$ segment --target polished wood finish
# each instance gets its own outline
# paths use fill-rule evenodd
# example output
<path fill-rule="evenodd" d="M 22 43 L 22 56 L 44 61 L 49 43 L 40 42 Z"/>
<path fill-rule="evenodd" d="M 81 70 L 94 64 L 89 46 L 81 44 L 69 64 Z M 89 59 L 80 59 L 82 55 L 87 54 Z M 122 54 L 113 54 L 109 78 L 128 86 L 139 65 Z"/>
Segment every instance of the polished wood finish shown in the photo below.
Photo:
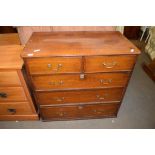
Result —
<path fill-rule="evenodd" d="M 32 111 L 28 103 L 26 102 L 3 102 L 1 103 L 0 104 L 0 115 L 21 115 L 25 114 L 23 115 L 28 115 L 32 114 Z"/>
<path fill-rule="evenodd" d="M 0 103 L 6 101 L 26 101 L 27 99 L 23 88 L 21 87 L 0 87 L 0 99 Z M 5 94 L 5 96 L 1 95 L 1 94 Z"/>
<path fill-rule="evenodd" d="M 86 105 L 70 106 L 63 106 L 45 107 L 41 107 L 40 111 L 43 119 L 46 120 L 57 120 L 80 119 L 88 119 L 92 118 L 107 117 L 115 117 L 119 108 L 119 104 L 114 104 L 110 103 L 112 104 L 96 104 Z"/>
<path fill-rule="evenodd" d="M 42 119 L 45 120 L 59 120 L 82 119 L 95 118 L 116 117 L 120 106 L 129 80 L 134 67 L 137 56 L 140 52 L 137 48 L 122 35 L 118 32 L 55 32 L 53 33 L 34 33 L 30 39 L 21 55 L 24 59 L 26 72 L 30 85 Z"/>
<path fill-rule="evenodd" d="M 36 92 L 36 97 L 38 101 L 39 105 L 49 105 L 60 104 L 64 104 L 73 103 L 71 104 L 78 103 L 90 103 L 96 102 L 94 103 L 101 102 L 106 102 L 119 101 L 122 99 L 123 89 L 123 88 L 110 88 L 106 89 L 102 89 L 94 90 L 95 89 L 90 90 L 86 90 L 68 91 L 60 91 L 48 92 L 43 91 L 41 92 Z"/>
<path fill-rule="evenodd" d="M 23 61 L 20 56 L 20 55 L 22 51 L 23 47 L 19 45 L 7 45 L 3 44 L 5 45 L 0 46 L 0 51 L 1 55 L 0 60 L 1 61 L 0 66 L 0 120 L 7 121 L 12 120 L 37 120 L 38 116 L 35 109 L 28 89 L 25 82 L 22 72 Z"/>
<path fill-rule="evenodd" d="M 46 58 L 42 59 L 43 58 L 33 59 L 28 59 L 27 62 L 29 68 L 30 74 L 48 74 L 55 73 L 53 74 L 60 73 L 80 73 L 81 71 L 81 61 L 82 61 L 80 57 L 79 58 L 77 57 L 69 58 L 71 57 L 54 57 L 50 58 Z"/>
<path fill-rule="evenodd" d="M 21 69 L 23 64 L 23 60 L 21 59 L 20 54 L 23 49 L 23 47 L 19 45 L 10 45 L 6 46 L 0 46 L 0 63 L 1 61 L 0 65 L 0 69 Z"/>
<path fill-rule="evenodd" d="M 20 44 L 20 40 L 18 34 L 19 33 L 8 33 L 6 34 L 0 34 L 0 46 L 13 45 L 19 45 Z"/>
<path fill-rule="evenodd" d="M 25 114 L 19 115 L 15 114 L 13 115 L 9 115 L 11 114 L 7 115 L 6 114 L 4 115 L 0 115 L 0 121 L 23 121 L 28 120 L 26 121 L 38 120 L 38 115 L 34 114 L 30 113 L 32 114 L 26 115 Z"/>
<path fill-rule="evenodd" d="M 36 112 L 35 106 L 32 99 L 28 86 L 28 81 L 26 81 L 26 78 L 24 76 L 23 70 L 21 70 L 23 71 L 19 70 L 17 71 L 21 82 L 24 89 L 25 93 L 26 96 L 28 101 L 29 101 L 30 104 L 28 105 L 30 106 L 32 111 L 34 115 L 36 115 L 37 118 L 38 116 Z"/>
<path fill-rule="evenodd" d="M 33 33 L 24 50 L 22 54 L 22 57 L 40 57 L 61 56 L 88 56 L 104 55 L 129 54 L 127 55 L 134 54 L 138 54 L 141 52 L 119 32 L 63 32 L 41 33 L 37 32 L 39 33 Z"/>
<path fill-rule="evenodd" d="M 127 83 L 129 76 L 129 74 L 127 73 L 99 73 L 95 74 L 85 74 L 83 79 L 80 78 L 80 74 L 69 74 L 64 76 L 62 75 L 50 75 L 34 76 L 32 77 L 32 81 L 36 90 L 44 90 L 53 89 L 57 90 L 64 89 L 80 89 L 97 88 L 116 87 L 124 87 Z"/>
<path fill-rule="evenodd" d="M 136 58 L 136 56 L 97 56 L 93 57 L 86 57 L 85 60 L 86 61 L 85 66 L 85 71 L 86 73 L 103 72 L 109 72 L 126 71 L 131 71 L 134 65 Z"/>
<path fill-rule="evenodd" d="M 0 86 L 8 86 L 6 85 L 11 86 L 21 86 L 21 82 L 18 75 L 17 71 L 0 71 Z"/>
<path fill-rule="evenodd" d="M 31 36 L 33 32 L 47 32 L 64 31 L 116 31 L 116 26 L 20 26 L 18 27 L 17 28 L 18 32 L 21 42 L 23 45 L 27 43 L 27 42 Z"/>

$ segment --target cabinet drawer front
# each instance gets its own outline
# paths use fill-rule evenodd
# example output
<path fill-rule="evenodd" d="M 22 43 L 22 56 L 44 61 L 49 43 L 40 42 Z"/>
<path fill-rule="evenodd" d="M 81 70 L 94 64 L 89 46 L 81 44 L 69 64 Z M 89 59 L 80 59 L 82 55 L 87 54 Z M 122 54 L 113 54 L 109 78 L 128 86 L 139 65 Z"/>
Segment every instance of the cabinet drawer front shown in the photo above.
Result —
<path fill-rule="evenodd" d="M 5 72 L 7 71 L 3 72 L 0 72 L 0 86 L 20 86 L 21 84 L 19 77 L 16 71 L 11 71 Z"/>
<path fill-rule="evenodd" d="M 78 89 L 82 88 L 86 89 L 91 88 L 98 88 L 117 87 L 121 87 L 125 86 L 127 82 L 129 77 L 129 73 L 102 73 L 98 74 L 87 74 L 83 76 L 85 77 L 79 78 L 82 77 L 78 74 L 74 75 L 60 75 L 42 76 L 33 76 L 33 82 L 36 90 L 40 90 L 57 89 Z"/>
<path fill-rule="evenodd" d="M 93 105 L 88 105 L 70 106 L 63 106 L 45 107 L 41 107 L 40 109 L 41 115 L 44 120 L 57 120 L 74 119 L 91 118 L 105 117 L 108 116 L 116 116 L 119 108 L 119 104 L 91 104 Z"/>
<path fill-rule="evenodd" d="M 123 88 L 113 88 L 111 89 L 107 89 L 91 90 L 87 90 L 73 91 L 69 91 L 51 92 L 36 92 L 36 96 L 37 100 L 40 105 L 60 104 L 73 103 L 77 103 L 94 102 L 99 102 L 116 101 L 120 101 L 122 97 L 123 93 Z"/>
<path fill-rule="evenodd" d="M 136 60 L 136 56 L 93 56 L 95 57 L 91 56 L 93 57 L 86 57 L 85 62 L 86 62 L 85 65 L 85 72 L 101 72 L 118 71 L 128 71 L 132 70 L 133 67 Z"/>
<path fill-rule="evenodd" d="M 9 101 L 25 101 L 27 100 L 26 97 L 25 93 L 22 87 L 0 87 L 0 102 Z"/>
<path fill-rule="evenodd" d="M 41 58 L 27 59 L 27 63 L 29 68 L 30 74 L 42 74 L 59 73 L 79 73 L 81 70 L 81 58 L 79 57 L 74 57 L 70 58 L 66 57 L 54 57 L 52 58 Z"/>
<path fill-rule="evenodd" d="M 11 103 L 7 102 L 2 102 L 4 103 L 0 103 L 0 115 L 22 115 L 31 114 L 33 113 L 28 103 L 26 102 L 9 102 Z"/>

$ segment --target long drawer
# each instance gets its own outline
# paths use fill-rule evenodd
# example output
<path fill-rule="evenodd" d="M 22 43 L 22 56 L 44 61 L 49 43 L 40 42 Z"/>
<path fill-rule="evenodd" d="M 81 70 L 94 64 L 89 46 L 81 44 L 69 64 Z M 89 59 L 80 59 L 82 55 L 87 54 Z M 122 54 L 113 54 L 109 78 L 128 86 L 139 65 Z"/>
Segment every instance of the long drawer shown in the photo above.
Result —
<path fill-rule="evenodd" d="M 88 74 L 82 75 L 78 74 L 60 75 L 51 75 L 33 76 L 32 79 L 33 83 L 36 90 L 40 90 L 57 89 L 72 89 L 89 88 L 98 88 L 117 87 L 123 87 L 125 86 L 127 82 L 129 77 L 129 73 L 99 73 L 97 74 Z"/>
<path fill-rule="evenodd" d="M 73 119 L 77 119 L 92 118 L 109 117 L 113 117 L 117 115 L 117 112 L 119 108 L 119 104 L 112 104 L 114 103 L 108 104 L 102 104 L 103 103 L 99 104 L 84 105 L 74 106 L 63 106 L 45 107 L 41 107 L 40 110 L 41 115 L 44 121 L 45 120 L 58 120 Z"/>
<path fill-rule="evenodd" d="M 50 58 L 39 58 L 31 59 L 27 59 L 27 64 L 31 75 L 32 74 L 40 74 L 61 73 L 80 73 L 81 69 L 82 62 L 80 57 L 52 57 Z"/>
<path fill-rule="evenodd" d="M 85 58 L 85 71 L 86 73 L 97 72 L 109 72 L 124 71 L 128 71 L 132 70 L 136 59 L 136 56 L 91 56 Z"/>
<path fill-rule="evenodd" d="M 26 101 L 27 99 L 23 88 L 21 87 L 0 87 L 0 102 L 8 101 L 6 102 L 11 101 Z"/>
<path fill-rule="evenodd" d="M 122 97 L 123 93 L 123 88 L 115 88 L 109 89 L 109 88 L 107 89 L 91 90 L 87 90 L 69 91 L 64 91 L 46 92 L 38 92 L 34 93 L 36 94 L 37 103 L 38 103 L 41 105 L 46 105 L 59 104 L 76 103 L 94 102 L 105 102 L 120 101 Z"/>
<path fill-rule="evenodd" d="M 0 115 L 26 115 L 31 114 L 33 113 L 28 103 L 29 102 L 4 102 L 0 104 Z"/>
<path fill-rule="evenodd" d="M 1 70 L 0 75 L 0 86 L 20 86 L 21 84 L 19 77 L 16 71 L 4 71 L 2 72 Z"/>

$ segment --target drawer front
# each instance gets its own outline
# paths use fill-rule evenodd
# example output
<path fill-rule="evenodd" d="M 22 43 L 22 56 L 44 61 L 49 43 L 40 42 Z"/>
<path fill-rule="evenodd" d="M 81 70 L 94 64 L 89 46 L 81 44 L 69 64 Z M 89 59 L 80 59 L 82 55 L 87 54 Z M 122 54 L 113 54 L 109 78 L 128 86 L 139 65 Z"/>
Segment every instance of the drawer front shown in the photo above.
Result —
<path fill-rule="evenodd" d="M 0 86 L 20 86 L 21 84 L 19 77 L 16 71 L 11 71 L 5 72 L 7 71 L 3 72 L 0 72 Z"/>
<path fill-rule="evenodd" d="M 98 74 L 87 74 L 83 76 L 85 77 L 78 75 L 80 74 L 72 75 L 63 75 L 39 76 L 34 76 L 32 77 L 34 86 L 36 90 L 40 90 L 57 89 L 68 89 L 92 88 L 98 88 L 117 87 L 123 87 L 125 86 L 127 82 L 129 77 L 129 73 L 102 73 Z"/>
<path fill-rule="evenodd" d="M 26 102 L 9 102 L 11 103 L 7 102 L 2 102 L 4 103 L 0 103 L 0 115 L 22 115 L 31 114 L 33 113 L 28 103 Z"/>
<path fill-rule="evenodd" d="M 80 103 L 91 102 L 95 102 L 120 101 L 122 97 L 123 93 L 123 88 L 111 88 L 113 89 L 109 89 L 91 90 L 87 90 L 73 91 L 69 91 L 51 92 L 36 92 L 35 95 L 36 93 L 37 102 L 41 105 L 59 104 L 74 103 Z"/>
<path fill-rule="evenodd" d="M 27 100 L 26 97 L 25 93 L 22 87 L 0 87 L 0 102 L 8 101 L 6 102 L 11 101 L 25 101 Z"/>
<path fill-rule="evenodd" d="M 118 71 L 128 71 L 132 70 L 133 67 L 136 60 L 136 56 L 93 56 L 95 57 L 91 56 L 93 57 L 86 57 L 85 62 L 86 62 L 85 65 L 85 71 L 86 73 L 93 72 L 101 72 Z"/>
<path fill-rule="evenodd" d="M 91 118 L 105 117 L 116 116 L 119 108 L 119 104 L 91 104 L 93 105 L 88 105 L 70 106 L 63 106 L 45 107 L 41 107 L 40 109 L 41 115 L 44 120 L 57 120 L 74 119 Z"/>
<path fill-rule="evenodd" d="M 73 58 L 65 57 L 53 57 L 51 58 L 41 58 L 27 59 L 27 64 L 29 68 L 30 74 L 42 74 L 59 73 L 79 73 L 81 70 L 81 65 L 82 63 L 81 58 L 77 57 L 71 57 Z"/>

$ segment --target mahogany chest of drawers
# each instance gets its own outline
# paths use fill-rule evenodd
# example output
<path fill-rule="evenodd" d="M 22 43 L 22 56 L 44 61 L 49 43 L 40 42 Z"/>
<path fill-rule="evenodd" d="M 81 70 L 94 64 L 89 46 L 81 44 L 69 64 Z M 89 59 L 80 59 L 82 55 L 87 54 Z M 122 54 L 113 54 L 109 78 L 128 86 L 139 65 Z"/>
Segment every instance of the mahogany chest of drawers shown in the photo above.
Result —
<path fill-rule="evenodd" d="M 119 32 L 51 32 L 49 33 L 40 32 L 36 33 L 33 33 L 26 46 L 22 54 L 25 63 L 27 76 L 28 76 L 33 94 L 40 113 L 41 118 L 44 120 L 59 120 L 82 119 L 112 117 L 116 117 L 124 95 L 128 83 L 138 55 L 141 52 Z"/>
<path fill-rule="evenodd" d="M 1 44 L 0 49 L 0 55 L 1 53 L 0 62 L 0 120 L 6 121 L 15 120 L 13 121 L 20 120 L 37 120 L 38 116 L 34 107 L 30 94 L 23 75 L 22 71 L 23 61 L 20 56 L 21 53 L 23 49 L 23 47 L 19 45 L 5 45 L 5 46 Z"/>

